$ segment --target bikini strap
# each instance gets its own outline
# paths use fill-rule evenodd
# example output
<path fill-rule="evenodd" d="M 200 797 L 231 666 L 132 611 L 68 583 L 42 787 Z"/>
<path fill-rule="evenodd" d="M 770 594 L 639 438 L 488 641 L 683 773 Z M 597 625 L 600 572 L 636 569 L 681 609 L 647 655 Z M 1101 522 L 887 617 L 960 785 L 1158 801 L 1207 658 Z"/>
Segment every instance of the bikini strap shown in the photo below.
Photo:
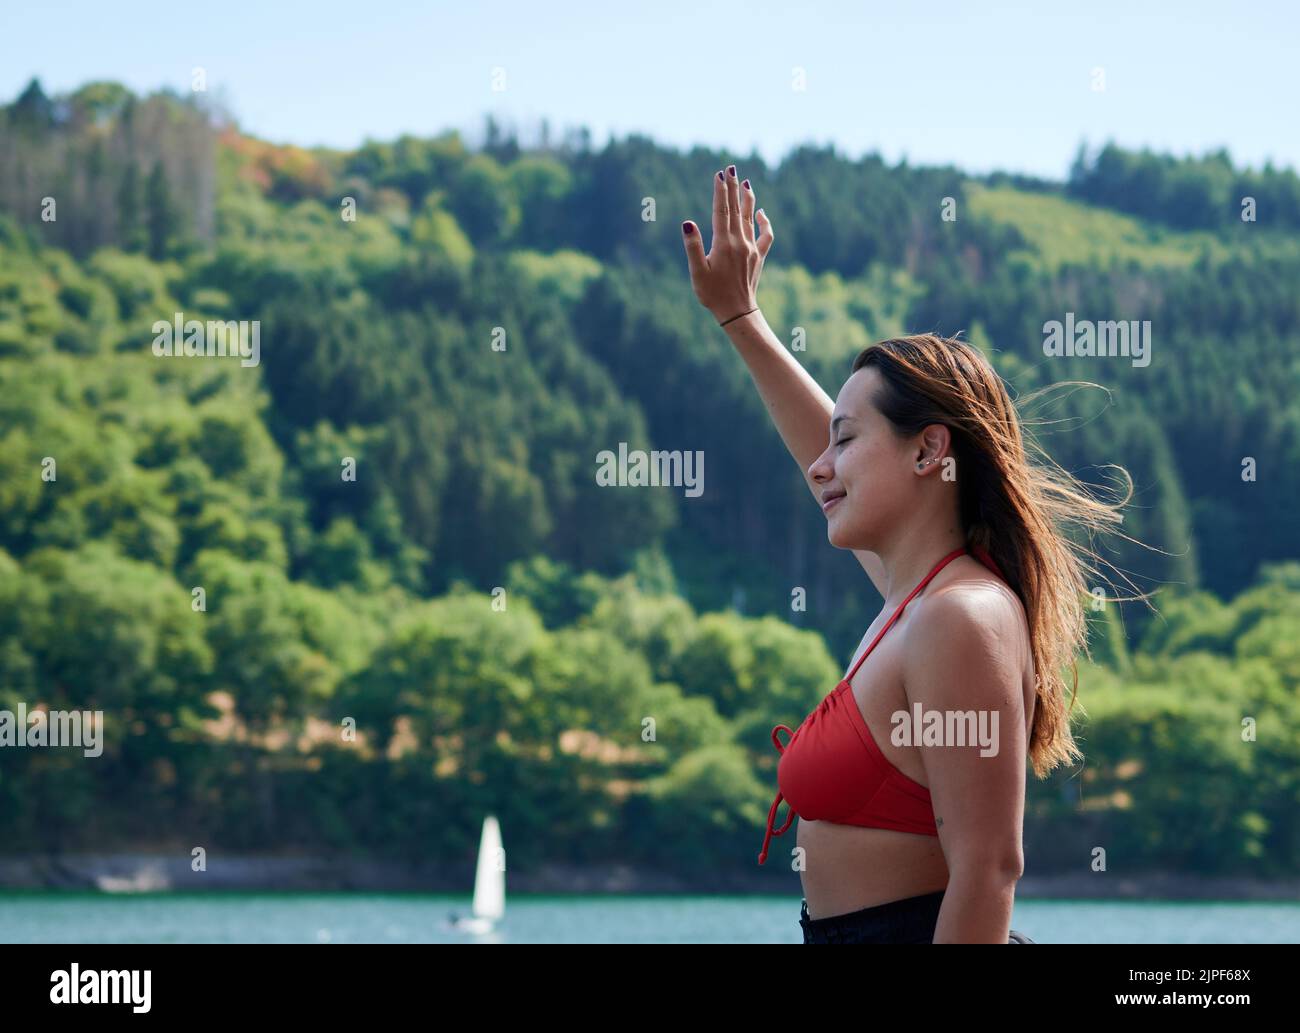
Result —
<path fill-rule="evenodd" d="M 1001 580 L 1006 581 L 1006 577 L 993 559 L 990 553 L 982 547 L 973 543 L 970 547 L 973 554 L 976 558 L 998 576 Z"/>
<path fill-rule="evenodd" d="M 851 681 L 858 669 L 880 640 L 900 616 L 906 606 L 947 564 L 961 555 L 968 552 L 968 548 L 964 546 L 952 552 L 938 562 L 898 607 L 890 618 L 858 660 L 844 680 Z"/>

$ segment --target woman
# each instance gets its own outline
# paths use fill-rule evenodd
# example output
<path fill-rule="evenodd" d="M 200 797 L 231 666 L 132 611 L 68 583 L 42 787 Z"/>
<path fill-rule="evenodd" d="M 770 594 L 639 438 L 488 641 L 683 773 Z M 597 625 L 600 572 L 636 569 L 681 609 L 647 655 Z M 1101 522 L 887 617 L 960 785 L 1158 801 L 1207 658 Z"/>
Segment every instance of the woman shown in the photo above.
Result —
<path fill-rule="evenodd" d="M 793 866 L 802 873 L 804 942 L 1034 942 L 1010 929 L 1015 887 L 1023 868 L 1021 839 L 1026 755 L 1039 778 L 1081 756 L 1071 736 L 1061 671 L 1086 644 L 1084 568 L 1056 527 L 1069 519 L 1093 529 L 1117 525 L 1125 498 L 1111 508 L 1027 459 L 1016 412 L 999 377 L 979 352 L 962 342 L 924 335 L 883 342 L 859 354 L 835 404 L 789 353 L 758 311 L 756 288 L 774 233 L 747 180 L 739 183 L 734 165 L 714 178 L 712 249 L 706 256 L 698 226 L 685 221 L 683 232 L 693 290 L 739 350 L 784 441 L 826 514 L 830 544 L 853 551 L 885 601 L 847 676 L 795 732 L 778 725 L 772 741 L 783 754 L 761 864 L 771 839 L 800 816 Z M 790 812 L 783 828 L 774 828 L 777 807 L 786 795 Z"/>

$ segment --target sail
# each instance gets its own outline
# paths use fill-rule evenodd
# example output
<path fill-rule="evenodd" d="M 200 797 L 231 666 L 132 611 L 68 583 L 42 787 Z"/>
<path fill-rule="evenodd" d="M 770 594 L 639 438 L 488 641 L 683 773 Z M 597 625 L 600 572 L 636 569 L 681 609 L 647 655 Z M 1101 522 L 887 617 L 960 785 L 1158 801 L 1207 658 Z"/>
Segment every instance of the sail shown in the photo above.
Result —
<path fill-rule="evenodd" d="M 485 818 L 482 829 L 474 887 L 473 904 L 473 913 L 475 917 L 497 920 L 503 916 L 505 901 L 505 856 L 498 823 L 494 816 L 490 815 Z"/>

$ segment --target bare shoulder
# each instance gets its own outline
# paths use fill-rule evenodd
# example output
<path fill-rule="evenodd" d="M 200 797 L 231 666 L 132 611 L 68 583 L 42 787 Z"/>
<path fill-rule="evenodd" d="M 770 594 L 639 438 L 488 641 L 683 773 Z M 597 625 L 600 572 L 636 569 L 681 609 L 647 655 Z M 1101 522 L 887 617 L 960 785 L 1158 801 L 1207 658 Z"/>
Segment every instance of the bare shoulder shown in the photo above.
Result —
<path fill-rule="evenodd" d="M 937 589 L 932 597 L 926 593 L 919 619 L 908 624 L 909 651 L 931 649 L 956 642 L 1003 641 L 1014 645 L 1024 631 L 1024 614 L 1019 599 L 1003 584 L 994 580 L 983 581 L 963 580 Z"/>
<path fill-rule="evenodd" d="M 1001 579 L 979 565 L 978 573 L 938 587 L 929 601 L 934 610 L 952 618 L 960 618 L 963 614 L 969 619 L 984 621 L 998 621 L 1000 630 L 1021 632 L 1027 629 L 1026 613 L 1020 597 Z"/>
<path fill-rule="evenodd" d="M 943 698 L 951 694 L 969 699 L 972 693 L 1019 699 L 1028 648 L 1028 631 L 1023 606 L 1017 595 L 996 577 L 962 579 L 939 588 L 932 597 L 927 594 L 919 619 L 909 623 L 904 650 L 904 684 L 926 696 Z"/>

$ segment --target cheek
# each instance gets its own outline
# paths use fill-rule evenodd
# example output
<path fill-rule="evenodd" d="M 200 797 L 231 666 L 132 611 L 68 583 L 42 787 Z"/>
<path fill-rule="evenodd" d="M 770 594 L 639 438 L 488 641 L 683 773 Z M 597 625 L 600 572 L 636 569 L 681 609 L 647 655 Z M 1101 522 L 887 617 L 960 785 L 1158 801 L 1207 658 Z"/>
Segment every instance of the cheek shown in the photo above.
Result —
<path fill-rule="evenodd" d="M 873 470 L 877 469 L 881 459 L 868 445 L 861 445 L 855 442 L 840 455 L 836 463 L 836 473 L 841 481 L 859 487 L 871 480 Z"/>
<path fill-rule="evenodd" d="M 837 477 L 848 493 L 847 505 L 841 519 L 847 518 L 855 524 L 862 520 L 892 519 L 891 514 L 905 504 L 900 483 L 893 474 L 899 460 L 897 454 L 879 447 L 871 448 L 865 446 L 860 449 L 848 449 L 835 464 Z"/>

